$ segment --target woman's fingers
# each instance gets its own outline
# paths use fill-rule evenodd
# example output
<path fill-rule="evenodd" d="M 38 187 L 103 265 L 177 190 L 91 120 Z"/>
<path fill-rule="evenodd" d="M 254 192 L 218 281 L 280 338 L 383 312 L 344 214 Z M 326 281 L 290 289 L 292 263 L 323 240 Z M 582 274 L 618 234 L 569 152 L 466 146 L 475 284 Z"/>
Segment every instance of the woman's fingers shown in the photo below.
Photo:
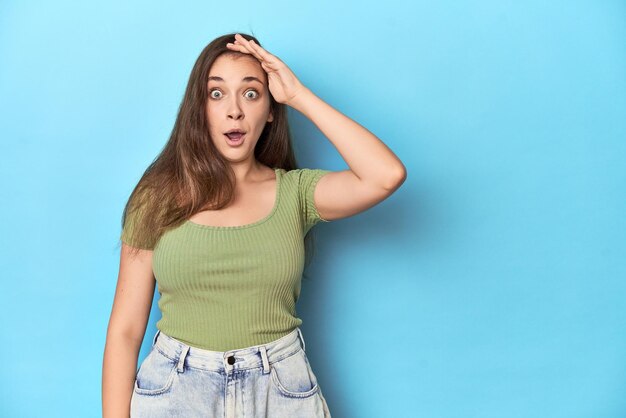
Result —
<path fill-rule="evenodd" d="M 240 43 L 227 43 L 227 47 L 233 50 L 235 50 L 239 52 L 251 55 L 258 59 L 260 58 L 255 53 L 255 52 L 248 47 Z"/>
<path fill-rule="evenodd" d="M 274 61 L 274 56 L 268 52 L 255 42 L 252 40 L 249 41 L 239 34 L 235 34 L 235 43 L 238 43 L 245 47 L 245 48 L 261 62 L 265 62 L 270 63 Z"/>
<path fill-rule="evenodd" d="M 273 57 L 270 53 L 265 50 L 253 40 L 249 40 L 249 44 L 253 49 L 262 59 L 266 61 L 271 60 L 272 56 Z"/>
<path fill-rule="evenodd" d="M 256 58 L 260 61 L 264 61 L 263 57 L 259 54 L 258 50 L 253 47 L 252 43 L 239 34 L 235 34 L 235 42 L 239 42 L 242 45 Z"/>
<path fill-rule="evenodd" d="M 227 47 L 238 51 L 244 53 L 250 53 L 243 45 L 234 43 L 227 43 Z"/>

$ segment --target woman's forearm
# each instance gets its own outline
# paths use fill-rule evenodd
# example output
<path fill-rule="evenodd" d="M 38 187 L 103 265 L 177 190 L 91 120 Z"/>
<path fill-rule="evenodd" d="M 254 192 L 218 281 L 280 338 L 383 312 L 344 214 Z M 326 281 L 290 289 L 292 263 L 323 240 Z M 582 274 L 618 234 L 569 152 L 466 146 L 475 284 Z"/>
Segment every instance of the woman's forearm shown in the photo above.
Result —
<path fill-rule="evenodd" d="M 103 418 L 130 418 L 130 402 L 133 390 L 137 365 L 138 353 L 142 342 L 120 334 L 108 333 L 105 346 L 103 362 L 102 381 L 102 413 Z"/>
<path fill-rule="evenodd" d="M 365 182 L 387 188 L 394 188 L 406 176 L 406 169 L 398 158 L 381 140 L 361 125 L 338 111 L 318 97 L 305 86 L 298 95 L 289 104 L 310 119 L 333 144 L 356 176 Z"/>

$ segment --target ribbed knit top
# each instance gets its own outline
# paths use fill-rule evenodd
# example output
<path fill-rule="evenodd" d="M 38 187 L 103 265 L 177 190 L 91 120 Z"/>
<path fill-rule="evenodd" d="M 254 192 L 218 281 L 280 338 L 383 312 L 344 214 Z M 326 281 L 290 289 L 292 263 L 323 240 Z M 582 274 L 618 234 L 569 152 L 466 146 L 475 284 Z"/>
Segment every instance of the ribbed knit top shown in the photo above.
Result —
<path fill-rule="evenodd" d="M 303 322 L 296 314 L 295 306 L 300 294 L 302 273 L 304 268 L 304 236 L 319 221 L 328 222 L 320 217 L 314 204 L 313 193 L 318 180 L 329 171 L 320 169 L 297 169 L 288 171 L 275 167 L 277 189 L 274 207 L 269 215 L 253 223 L 237 226 L 206 226 L 188 220 L 179 226 L 164 233 L 153 248 L 153 269 L 160 296 L 158 303 L 162 316 L 156 325 L 159 330 L 191 346 L 216 351 L 224 351 L 267 343 L 286 335 Z M 133 219 L 125 223 L 120 239 L 129 245 L 130 230 Z"/>

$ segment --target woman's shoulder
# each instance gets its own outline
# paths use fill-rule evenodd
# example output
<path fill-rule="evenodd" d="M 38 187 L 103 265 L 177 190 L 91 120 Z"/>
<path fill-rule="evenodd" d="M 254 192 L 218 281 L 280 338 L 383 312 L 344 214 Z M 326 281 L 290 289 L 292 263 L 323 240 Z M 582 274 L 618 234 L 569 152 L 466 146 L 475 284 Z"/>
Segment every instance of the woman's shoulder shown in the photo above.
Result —
<path fill-rule="evenodd" d="M 325 174 L 331 171 L 323 169 L 315 168 L 297 168 L 289 170 L 279 168 L 278 170 L 280 171 L 283 177 L 287 178 L 292 179 L 298 182 L 304 181 Z"/>
<path fill-rule="evenodd" d="M 298 168 L 290 170 L 281 169 L 281 181 L 295 192 L 299 193 L 304 199 L 310 199 L 312 192 L 320 178 L 331 171 L 330 170 L 315 168 Z"/>

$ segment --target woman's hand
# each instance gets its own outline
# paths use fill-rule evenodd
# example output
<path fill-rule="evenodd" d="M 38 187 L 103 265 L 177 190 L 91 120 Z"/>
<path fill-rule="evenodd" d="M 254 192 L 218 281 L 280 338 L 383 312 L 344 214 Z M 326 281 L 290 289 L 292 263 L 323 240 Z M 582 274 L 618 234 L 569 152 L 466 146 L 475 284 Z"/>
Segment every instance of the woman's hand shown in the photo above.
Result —
<path fill-rule="evenodd" d="M 287 65 L 278 58 L 268 52 L 252 40 L 249 41 L 239 34 L 235 34 L 235 43 L 228 43 L 227 46 L 231 50 L 249 54 L 258 59 L 263 69 L 267 73 L 269 88 L 271 94 L 277 102 L 291 105 L 296 97 L 304 92 L 306 88 L 297 78 Z"/>

